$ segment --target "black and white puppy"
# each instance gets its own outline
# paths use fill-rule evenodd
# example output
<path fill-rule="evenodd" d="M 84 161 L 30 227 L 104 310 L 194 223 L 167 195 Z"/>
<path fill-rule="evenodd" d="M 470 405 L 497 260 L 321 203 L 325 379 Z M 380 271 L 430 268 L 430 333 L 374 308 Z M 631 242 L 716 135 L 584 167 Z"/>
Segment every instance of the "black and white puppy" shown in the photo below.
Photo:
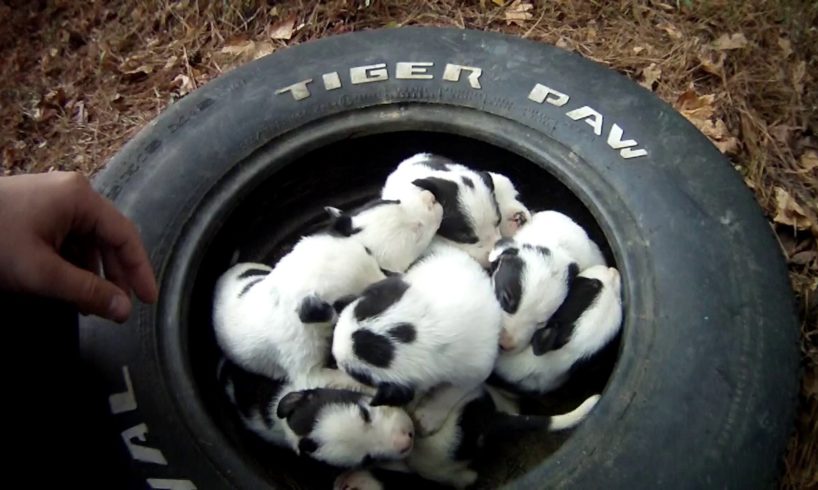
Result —
<path fill-rule="evenodd" d="M 507 353 L 519 352 L 528 346 L 535 331 L 544 325 L 565 299 L 572 281 L 579 271 L 578 266 L 559 248 L 552 249 L 544 246 L 517 243 L 516 236 L 513 241 L 505 240 L 498 242 L 497 247 L 492 253 L 491 269 L 492 273 L 492 282 L 496 297 L 503 311 L 503 327 L 499 341 L 500 348 Z M 517 234 L 522 233 L 528 225 Z"/>
<path fill-rule="evenodd" d="M 421 153 L 401 162 L 396 169 L 388 177 L 382 191 L 382 199 L 399 199 L 411 188 L 420 187 L 431 191 L 443 207 L 442 221 L 437 233 L 437 239 L 453 245 L 465 251 L 485 267 L 488 263 L 488 255 L 494 243 L 501 237 L 499 228 L 502 223 L 500 208 L 494 194 L 494 181 L 488 172 L 477 172 L 443 157 L 426 153 Z"/>
<path fill-rule="evenodd" d="M 391 277 L 373 285 L 341 312 L 335 329 L 332 351 L 339 367 L 361 382 L 378 388 L 373 404 L 404 405 L 415 399 L 419 404 L 414 410 L 417 431 L 430 434 L 439 428 L 452 408 L 464 395 L 480 385 L 491 373 L 496 357 L 501 318 L 501 310 L 494 297 L 488 277 L 482 268 L 462 250 L 449 246 L 433 244 L 428 255 L 423 258 L 402 277 Z"/>
<path fill-rule="evenodd" d="M 528 432 L 538 430 L 557 431 L 573 428 L 585 419 L 597 403 L 599 395 L 591 396 L 569 413 L 553 416 L 524 416 L 505 413 L 497 409 L 492 396 L 481 387 L 472 391 L 456 405 L 439 431 L 430 436 L 416 438 L 414 448 L 407 458 L 378 466 L 396 471 L 414 472 L 426 479 L 451 486 L 458 489 L 470 486 L 477 480 L 478 474 L 472 466 L 472 462 L 483 450 L 499 440 L 512 438 Z M 340 476 L 333 487 L 340 490 L 345 488 L 372 489 L 382 488 L 379 481 L 370 473 L 365 470 L 355 470 Z"/>
<path fill-rule="evenodd" d="M 259 437 L 277 446 L 289 448 L 297 453 L 338 467 L 354 467 L 376 461 L 388 461 L 404 458 L 411 452 L 414 440 L 414 428 L 410 417 L 401 408 L 382 406 L 373 407 L 369 403 L 371 397 L 357 391 L 320 388 L 305 389 L 292 384 L 283 379 L 272 379 L 246 372 L 224 359 L 219 367 L 219 379 L 230 401 L 236 408 L 243 424 Z"/>
<path fill-rule="evenodd" d="M 545 326 L 535 332 L 531 344 L 520 353 L 501 353 L 497 360 L 494 373 L 503 381 L 526 392 L 546 393 L 560 387 L 567 379 L 572 369 L 580 362 L 586 360 L 604 348 L 615 336 L 621 327 L 622 317 L 621 282 L 620 274 L 616 269 L 603 266 L 594 266 L 582 272 L 573 282 L 567 298 Z"/>
<path fill-rule="evenodd" d="M 520 244 L 527 244 L 546 247 L 553 250 L 559 248 L 563 250 L 578 266 L 581 271 L 597 265 L 607 265 L 598 246 L 590 239 L 585 230 L 565 214 L 555 211 L 542 211 L 534 214 L 531 219 L 514 237 L 514 241 Z"/>
<path fill-rule="evenodd" d="M 394 273 L 403 273 L 428 247 L 440 226 L 443 214 L 443 208 L 431 192 L 414 186 L 403 189 L 398 199 L 380 199 L 372 201 L 348 214 L 334 208 L 327 208 L 334 218 L 330 228 L 334 231 L 358 241 L 369 250 L 378 262 L 381 268 Z"/>
<path fill-rule="evenodd" d="M 222 275 L 215 287 L 213 320 L 217 341 L 228 358 L 248 371 L 275 378 L 286 377 L 296 383 L 310 383 L 305 378 L 317 376 L 331 387 L 348 387 L 356 383 L 341 372 L 324 367 L 331 343 L 332 327 L 337 317 L 333 303 L 342 302 L 351 295 L 359 295 L 367 286 L 386 277 L 372 255 L 357 241 L 324 233 L 300 239 L 291 252 L 281 259 L 274 269 L 261 264 L 243 263 L 234 266 Z"/>

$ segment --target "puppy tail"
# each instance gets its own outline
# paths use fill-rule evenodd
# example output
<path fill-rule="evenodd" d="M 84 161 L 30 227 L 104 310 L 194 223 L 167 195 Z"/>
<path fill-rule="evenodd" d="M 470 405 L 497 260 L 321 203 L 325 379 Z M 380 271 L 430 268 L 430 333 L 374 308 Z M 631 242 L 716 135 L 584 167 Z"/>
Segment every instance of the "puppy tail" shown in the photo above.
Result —
<path fill-rule="evenodd" d="M 585 419 L 590 413 L 598 402 L 600 395 L 596 394 L 588 398 L 576 408 L 570 412 L 560 415 L 552 416 L 549 430 L 554 431 L 569 429 L 575 427 Z"/>

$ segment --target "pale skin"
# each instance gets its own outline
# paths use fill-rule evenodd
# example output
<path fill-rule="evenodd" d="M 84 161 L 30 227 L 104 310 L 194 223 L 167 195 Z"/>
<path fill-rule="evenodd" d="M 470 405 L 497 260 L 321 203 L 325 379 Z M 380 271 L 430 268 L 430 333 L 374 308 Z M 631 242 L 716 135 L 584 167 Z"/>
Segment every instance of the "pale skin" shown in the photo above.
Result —
<path fill-rule="evenodd" d="M 0 291 L 41 296 L 63 300 L 75 305 L 81 313 L 96 315 L 123 323 L 130 314 L 133 306 L 131 298 L 132 293 L 144 303 L 152 303 L 157 300 L 158 292 L 155 277 L 136 226 L 116 209 L 113 203 L 94 191 L 85 176 L 72 172 L 51 172 L 53 173 L 0 177 Z"/>

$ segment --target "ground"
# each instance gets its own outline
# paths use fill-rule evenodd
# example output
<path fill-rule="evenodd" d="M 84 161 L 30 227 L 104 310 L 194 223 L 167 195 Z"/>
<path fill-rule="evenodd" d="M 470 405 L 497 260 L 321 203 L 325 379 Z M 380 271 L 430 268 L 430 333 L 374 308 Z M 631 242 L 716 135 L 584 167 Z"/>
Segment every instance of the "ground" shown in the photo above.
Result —
<path fill-rule="evenodd" d="M 801 323 L 803 372 L 797 428 L 790 442 L 780 488 L 818 488 L 818 328 L 818 33 L 818 3 L 810 0 L 741 2 L 724 0 L 610 1 L 582 1 L 484 0 L 460 3 L 451 0 L 287 2 L 156 0 L 74 2 L 70 0 L 2 0 L 0 8 L 0 176 L 70 168 L 92 176 L 138 130 L 176 100 L 237 65 L 290 46 L 321 37 L 358 30 L 409 25 L 433 25 L 497 31 L 560 46 L 621 72 L 672 105 L 712 140 L 745 179 L 775 230 L 788 265 Z"/>

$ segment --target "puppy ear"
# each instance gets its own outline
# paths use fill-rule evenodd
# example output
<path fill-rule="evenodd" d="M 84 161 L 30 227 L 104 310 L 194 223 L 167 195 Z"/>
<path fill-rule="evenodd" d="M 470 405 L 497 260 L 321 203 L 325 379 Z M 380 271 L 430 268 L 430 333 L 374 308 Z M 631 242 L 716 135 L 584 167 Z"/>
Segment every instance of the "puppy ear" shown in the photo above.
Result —
<path fill-rule="evenodd" d="M 361 231 L 361 229 L 353 227 L 352 218 L 350 215 L 345 214 L 340 210 L 330 206 L 324 208 L 331 216 L 329 227 L 331 231 L 337 233 L 342 236 L 350 236 Z"/>
<path fill-rule="evenodd" d="M 350 294 L 343 296 L 335 301 L 332 306 L 339 315 L 342 312 L 344 308 L 356 300 L 358 296 Z"/>
<path fill-rule="evenodd" d="M 370 402 L 370 406 L 403 406 L 411 402 L 414 397 L 415 393 L 414 389 L 407 386 L 391 383 L 382 383 L 378 385 L 376 394 Z"/>
<path fill-rule="evenodd" d="M 547 352 L 555 349 L 555 344 L 558 336 L 556 327 L 549 323 L 546 327 L 536 330 L 532 339 L 532 351 L 535 356 L 541 356 Z"/>
<path fill-rule="evenodd" d="M 336 315 L 334 307 L 315 294 L 311 294 L 304 297 L 301 302 L 297 311 L 300 321 L 305 324 L 326 323 L 331 323 L 335 318 Z"/>
<path fill-rule="evenodd" d="M 318 449 L 318 445 L 312 438 L 306 437 L 299 440 L 298 446 L 299 454 L 310 454 L 314 452 Z"/>
<path fill-rule="evenodd" d="M 276 412 L 277 417 L 281 419 L 288 418 L 307 397 L 307 393 L 304 391 L 296 391 L 288 393 L 279 402 Z"/>
<path fill-rule="evenodd" d="M 572 285 L 574 281 L 580 272 L 578 264 L 572 262 L 568 267 L 568 286 Z"/>

